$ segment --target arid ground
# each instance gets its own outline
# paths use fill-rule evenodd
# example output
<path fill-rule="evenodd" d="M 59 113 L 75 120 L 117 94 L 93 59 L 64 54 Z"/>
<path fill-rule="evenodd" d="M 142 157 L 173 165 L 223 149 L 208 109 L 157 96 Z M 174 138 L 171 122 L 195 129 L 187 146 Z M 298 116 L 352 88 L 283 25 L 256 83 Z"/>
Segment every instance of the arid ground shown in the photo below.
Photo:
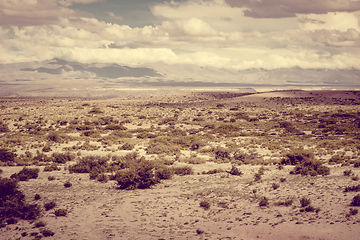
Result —
<path fill-rule="evenodd" d="M 35 206 L 39 211 L 36 216 L 11 215 L 14 211 L 4 211 L 5 207 L 13 206 L 9 202 L 12 198 L 2 192 L 0 200 L 0 239 L 227 239 L 350 239 L 359 239 L 360 233 L 360 185 L 359 181 L 360 167 L 360 91 L 281 91 L 262 93 L 205 92 L 126 99 L 115 99 L 99 100 L 67 98 L 14 98 L 0 99 L 0 151 L 1 187 L 9 178 L 25 196 L 24 205 Z M 22 178 L 18 172 L 34 169 L 35 177 L 28 179 Z"/>

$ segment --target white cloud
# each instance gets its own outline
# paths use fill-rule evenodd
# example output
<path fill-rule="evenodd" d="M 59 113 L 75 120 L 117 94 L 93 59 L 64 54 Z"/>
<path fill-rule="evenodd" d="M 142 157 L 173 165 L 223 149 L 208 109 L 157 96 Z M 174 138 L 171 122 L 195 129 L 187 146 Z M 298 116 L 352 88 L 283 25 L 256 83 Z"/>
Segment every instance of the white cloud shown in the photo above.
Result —
<path fill-rule="evenodd" d="M 338 12 L 330 12 L 326 14 L 298 14 L 297 16 L 299 20 L 299 26 L 304 30 L 315 30 L 322 29 L 333 30 L 346 31 L 350 29 L 354 29 L 360 32 L 359 23 L 359 18 L 354 13 Z"/>
<path fill-rule="evenodd" d="M 226 3 L 233 7 L 240 8 L 249 8 L 243 13 L 247 16 L 257 18 L 284 18 L 293 17 L 297 14 L 325 14 L 329 12 L 354 12 L 360 10 L 360 1 L 352 0 L 323 0 L 319 1 L 309 0 L 263 0 L 259 1 L 249 0 L 226 0 Z"/>
<path fill-rule="evenodd" d="M 90 16 L 92 15 L 84 12 L 75 11 L 71 9 L 66 8 L 74 3 L 80 3 L 84 4 L 99 1 L 97 0 L 0 0 L 0 26 L 8 26 L 12 25 L 19 26 L 29 26 L 33 25 L 54 24 L 58 24 L 61 18 L 74 17 Z"/>
<path fill-rule="evenodd" d="M 112 12 L 107 12 L 108 16 L 115 19 L 122 21 L 124 19 L 120 16 L 115 15 L 113 12 Z"/>
<path fill-rule="evenodd" d="M 168 33 L 173 36 L 184 36 L 188 35 L 193 36 L 212 36 L 217 35 L 217 33 L 209 24 L 205 22 L 200 19 L 192 17 L 193 18 L 177 20 L 172 22 L 168 21 L 163 22 L 160 27 L 162 30 Z"/>

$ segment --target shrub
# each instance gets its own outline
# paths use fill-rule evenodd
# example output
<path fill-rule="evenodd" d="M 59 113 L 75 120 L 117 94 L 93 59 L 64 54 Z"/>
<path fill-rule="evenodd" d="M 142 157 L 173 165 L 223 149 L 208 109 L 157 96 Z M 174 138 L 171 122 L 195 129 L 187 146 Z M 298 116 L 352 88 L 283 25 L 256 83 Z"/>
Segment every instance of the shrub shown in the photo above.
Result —
<path fill-rule="evenodd" d="M 11 224 L 16 224 L 17 223 L 19 219 L 15 217 L 10 217 L 6 219 L 6 223 L 10 225 Z"/>
<path fill-rule="evenodd" d="M 57 211 L 56 209 L 54 213 L 55 215 L 56 216 L 66 216 L 67 214 L 67 210 L 65 209 L 57 209 Z"/>
<path fill-rule="evenodd" d="M 9 163 L 14 162 L 15 158 L 16 158 L 16 154 L 9 151 L 9 150 L 2 148 L 0 150 L 0 161 L 4 163 Z"/>
<path fill-rule="evenodd" d="M 200 207 L 205 208 L 203 209 L 208 210 L 210 207 L 210 203 L 206 201 L 201 201 L 200 203 Z"/>
<path fill-rule="evenodd" d="M 281 186 L 277 183 L 272 183 L 272 188 L 275 190 Z"/>
<path fill-rule="evenodd" d="M 102 174 L 98 174 L 98 176 L 96 178 L 97 181 L 102 182 L 106 182 L 104 183 L 108 182 L 109 178 L 105 173 L 100 173 Z"/>
<path fill-rule="evenodd" d="M 352 170 L 344 170 L 343 173 L 344 176 L 351 176 L 352 174 Z"/>
<path fill-rule="evenodd" d="M 51 147 L 48 145 L 47 145 L 43 147 L 42 150 L 44 152 L 48 152 L 52 151 Z"/>
<path fill-rule="evenodd" d="M 45 211 L 46 210 L 47 211 L 53 209 L 56 205 L 55 201 L 51 201 L 44 204 Z"/>
<path fill-rule="evenodd" d="M 276 206 L 288 206 L 292 205 L 293 201 L 292 199 L 286 199 L 288 200 L 280 201 L 275 203 Z"/>
<path fill-rule="evenodd" d="M 135 145 L 130 143 L 127 143 L 123 144 L 120 148 L 120 150 L 132 150 L 133 149 Z"/>
<path fill-rule="evenodd" d="M 57 132 L 50 132 L 47 137 L 50 141 L 57 142 L 61 142 L 61 137 L 59 133 Z"/>
<path fill-rule="evenodd" d="M 284 158 L 281 160 L 281 164 L 286 165 L 296 165 L 301 163 L 309 159 L 313 159 L 314 157 L 313 153 L 302 149 L 297 149 L 293 151 L 285 154 Z"/>
<path fill-rule="evenodd" d="M 306 207 L 306 206 L 310 205 L 311 201 L 309 198 L 303 197 L 300 199 L 300 203 L 302 207 Z"/>
<path fill-rule="evenodd" d="M 98 114 L 103 113 L 100 108 L 96 107 L 94 107 L 88 112 L 94 114 Z"/>
<path fill-rule="evenodd" d="M 358 209 L 350 208 L 349 211 L 350 215 L 356 215 L 358 213 Z"/>
<path fill-rule="evenodd" d="M 36 179 L 38 177 L 39 169 L 37 168 L 30 168 L 24 167 L 20 172 L 12 174 L 10 177 L 11 178 L 15 179 L 19 181 L 27 181 L 29 179 Z"/>
<path fill-rule="evenodd" d="M 46 229 L 43 229 L 40 231 L 43 236 L 45 237 L 54 236 L 55 234 L 53 231 L 45 228 Z"/>
<path fill-rule="evenodd" d="M 261 180 L 261 177 L 264 173 L 264 168 L 262 167 L 260 167 L 257 173 L 254 174 L 254 180 L 255 182 Z"/>
<path fill-rule="evenodd" d="M 359 194 L 355 196 L 354 196 L 350 205 L 353 206 L 360 206 L 360 194 Z"/>
<path fill-rule="evenodd" d="M 96 156 L 85 156 L 80 159 L 77 164 L 71 166 L 70 165 L 68 169 L 70 173 L 89 173 L 94 169 L 99 172 L 104 172 L 106 171 L 108 167 L 108 162 L 107 164 L 108 159 L 106 157 Z"/>
<path fill-rule="evenodd" d="M 233 165 L 230 171 L 228 172 L 232 175 L 234 175 L 238 176 L 242 175 L 242 173 L 237 167 Z"/>
<path fill-rule="evenodd" d="M 42 198 L 41 197 L 39 194 L 35 194 L 34 199 L 34 200 L 38 200 Z"/>
<path fill-rule="evenodd" d="M 326 167 L 328 166 L 321 165 L 323 164 L 319 161 L 312 159 L 307 159 L 302 162 L 294 167 L 294 170 L 291 171 L 290 174 L 294 174 L 309 175 L 313 176 L 320 175 L 329 175 L 330 173 L 330 168 Z"/>
<path fill-rule="evenodd" d="M 156 173 L 155 173 L 157 178 L 161 180 L 162 179 L 171 179 L 173 174 L 173 173 L 172 169 L 166 166 L 158 166 L 160 167 L 156 167 Z"/>
<path fill-rule="evenodd" d="M 18 182 L 14 179 L 0 178 L 0 222 L 7 218 L 17 218 L 31 220 L 36 219 L 40 214 L 40 210 L 37 204 L 29 204 L 25 202 L 25 196 L 18 188 Z"/>
<path fill-rule="evenodd" d="M 106 126 L 105 129 L 106 130 L 127 130 L 127 128 L 121 124 L 117 125 L 118 124 L 110 124 Z"/>
<path fill-rule="evenodd" d="M 230 160 L 230 151 L 227 149 L 220 147 L 216 147 L 218 148 L 214 149 L 215 157 L 216 160 L 223 162 L 229 162 Z"/>
<path fill-rule="evenodd" d="M 259 205 L 260 207 L 267 206 L 269 205 L 268 198 L 264 197 L 263 196 L 260 200 Z"/>
<path fill-rule="evenodd" d="M 63 164 L 69 161 L 70 161 L 74 160 L 75 156 L 69 152 L 63 153 L 56 153 L 58 152 L 54 153 L 53 152 L 52 157 L 56 160 L 53 160 L 57 163 Z"/>
<path fill-rule="evenodd" d="M 46 225 L 46 223 L 42 221 L 38 221 L 34 223 L 34 227 L 36 228 L 45 227 Z"/>
<path fill-rule="evenodd" d="M 132 190 L 137 188 L 142 189 L 149 188 L 150 186 L 155 184 L 159 182 L 159 181 L 156 177 L 154 171 L 154 164 L 151 162 L 146 160 L 142 160 L 136 165 L 132 165 L 129 169 L 125 169 L 119 170 L 116 174 L 115 178 L 117 181 L 120 189 Z"/>
<path fill-rule="evenodd" d="M 191 166 L 180 166 L 176 167 L 172 167 L 172 170 L 174 174 L 182 176 L 186 175 L 190 175 L 193 174 L 193 171 Z"/>
<path fill-rule="evenodd" d="M 51 171 L 60 171 L 60 169 L 56 163 L 53 163 L 53 164 L 45 166 L 44 171 L 50 172 Z"/>
<path fill-rule="evenodd" d="M 71 187 L 73 185 L 68 181 L 64 183 L 64 187 L 67 188 Z"/>
<path fill-rule="evenodd" d="M 55 180 L 55 177 L 53 176 L 48 176 L 48 180 L 50 181 Z"/>
<path fill-rule="evenodd" d="M 360 190 L 360 185 L 356 185 L 358 186 L 351 186 L 345 187 L 344 192 L 359 192 Z"/>

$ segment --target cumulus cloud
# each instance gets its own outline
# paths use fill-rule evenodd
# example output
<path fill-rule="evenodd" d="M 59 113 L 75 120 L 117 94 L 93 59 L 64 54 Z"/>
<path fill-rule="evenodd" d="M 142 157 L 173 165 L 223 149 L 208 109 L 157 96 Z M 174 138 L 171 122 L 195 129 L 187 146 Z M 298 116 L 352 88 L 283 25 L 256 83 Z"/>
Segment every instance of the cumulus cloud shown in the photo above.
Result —
<path fill-rule="evenodd" d="M 354 29 L 358 31 L 360 30 L 359 25 L 358 17 L 352 13 L 342 12 L 331 12 L 326 14 L 297 14 L 299 21 L 299 26 L 304 30 L 315 30 L 322 29 L 333 30 L 346 31 L 349 29 Z"/>
<path fill-rule="evenodd" d="M 13 25 L 18 26 L 29 26 L 33 25 L 54 24 L 58 24 L 61 18 L 87 16 L 88 18 L 91 14 L 83 12 L 75 11 L 71 9 L 66 8 L 74 3 L 80 3 L 84 4 L 94 2 L 98 0 L 0 0 L 0 26 L 9 26 Z"/>
<path fill-rule="evenodd" d="M 124 19 L 120 16 L 115 15 L 113 12 L 112 12 L 107 12 L 108 16 L 115 19 L 122 21 Z"/>
<path fill-rule="evenodd" d="M 230 6 L 223 0 L 190 0 L 183 2 L 167 2 L 160 4 L 153 5 L 150 9 L 155 16 L 161 17 L 173 20 L 187 19 L 195 17 L 204 21 L 217 31 L 248 31 L 252 30 L 263 31 L 273 31 L 286 30 L 296 28 L 298 28 L 297 23 L 297 19 L 295 18 L 284 21 L 277 19 L 268 19 L 264 20 L 260 19 L 256 19 L 244 16 L 244 12 L 249 8 L 235 8 Z"/>
<path fill-rule="evenodd" d="M 360 10 L 360 1 L 348 0 L 322 0 L 318 1 L 308 0 L 294 0 L 290 1 L 286 0 L 264 0 L 260 1 L 246 0 L 225 0 L 230 6 L 240 8 L 248 8 L 244 11 L 244 15 L 255 18 L 276 18 L 295 17 L 296 14 L 325 14 L 329 12 L 354 12 Z"/>
<path fill-rule="evenodd" d="M 163 22 L 160 27 L 163 31 L 165 31 L 171 35 L 176 36 L 182 36 L 186 35 L 197 36 L 212 36 L 217 35 L 217 33 L 209 24 L 205 22 L 200 19 L 192 17 L 192 18 L 187 19 L 183 20 L 184 19 L 173 21 L 174 22 L 167 21 Z"/>

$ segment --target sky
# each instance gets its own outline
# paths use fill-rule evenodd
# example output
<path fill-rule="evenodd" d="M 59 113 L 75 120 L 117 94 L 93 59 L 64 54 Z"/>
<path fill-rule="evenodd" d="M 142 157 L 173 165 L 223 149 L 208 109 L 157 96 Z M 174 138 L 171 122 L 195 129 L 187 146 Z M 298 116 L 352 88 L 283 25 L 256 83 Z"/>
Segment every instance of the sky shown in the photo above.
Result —
<path fill-rule="evenodd" d="M 173 0 L 169 1 L 143 0 L 0 0 L 0 94 L 19 91 L 72 91 L 84 89 L 126 89 L 168 87 L 217 87 L 270 86 L 274 89 L 292 85 L 301 88 L 315 86 L 327 86 L 333 88 L 349 87 L 353 89 L 360 85 L 360 0 Z"/>

